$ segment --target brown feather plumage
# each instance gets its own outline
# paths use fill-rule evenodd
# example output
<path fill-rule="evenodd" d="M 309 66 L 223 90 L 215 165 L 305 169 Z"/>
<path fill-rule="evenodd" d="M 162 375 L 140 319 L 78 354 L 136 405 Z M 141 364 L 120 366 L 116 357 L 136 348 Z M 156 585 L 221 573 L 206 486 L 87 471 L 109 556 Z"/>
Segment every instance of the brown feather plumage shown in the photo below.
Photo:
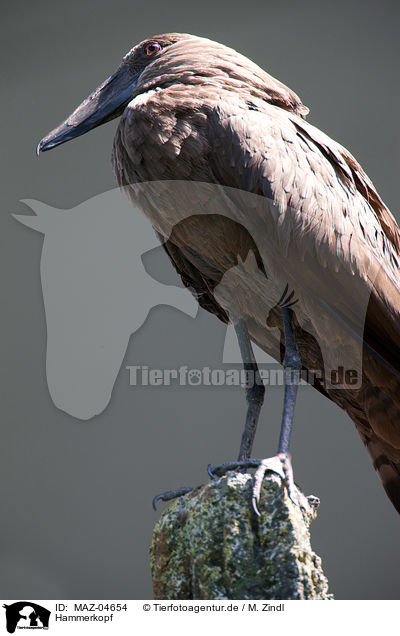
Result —
<path fill-rule="evenodd" d="M 370 286 L 370 297 L 365 323 L 362 385 L 356 390 L 336 390 L 315 386 L 347 412 L 354 421 L 393 504 L 400 513 L 400 403 L 399 399 L 400 347 L 398 269 L 400 234 L 397 224 L 359 164 L 347 150 L 304 121 L 307 110 L 295 94 L 247 60 L 220 45 L 184 36 L 144 73 L 140 93 L 148 98 L 125 110 L 116 135 L 113 154 L 114 169 L 120 185 L 126 186 L 134 197 L 134 182 L 168 179 L 194 180 L 221 184 L 268 197 L 284 212 L 290 207 L 300 211 L 299 230 L 295 232 L 293 219 L 288 219 L 283 242 L 325 267 L 344 267 L 363 275 L 362 254 L 352 254 L 348 245 L 340 249 L 333 235 L 334 228 L 350 218 L 351 232 L 367 232 L 359 239 L 370 243 L 384 271 Z M 195 223 L 187 221 L 178 226 L 164 246 L 184 282 L 197 296 L 201 305 L 225 321 L 228 316 L 212 294 L 215 286 L 226 271 L 235 265 L 234 256 L 240 229 L 226 228 L 224 232 L 216 232 L 215 220 L 201 218 Z M 315 338 L 298 325 L 297 332 L 304 367 L 311 369 L 321 364 L 321 351 Z M 248 322 L 252 339 L 271 354 L 264 327 L 250 314 Z M 223 262 L 220 253 L 233 254 L 231 262 Z M 279 315 L 276 311 L 275 324 L 282 330 Z M 202 233 L 207 235 L 207 245 L 198 238 Z M 149 214 L 153 223 L 157 225 L 156 216 Z"/>
<path fill-rule="evenodd" d="M 53 147 L 123 113 L 114 140 L 112 160 L 117 181 L 149 218 L 184 283 L 203 307 L 225 321 L 236 314 L 245 318 L 252 340 L 276 359 L 281 359 L 283 333 L 281 312 L 276 305 L 283 287 L 294 291 L 298 301 L 294 308 L 296 334 L 304 369 L 325 369 L 313 386 L 347 412 L 355 424 L 395 509 L 400 512 L 400 231 L 394 219 L 360 165 L 346 149 L 304 120 L 309 110 L 294 92 L 237 52 L 213 41 L 184 34 L 173 33 L 157 36 L 134 47 L 111 78 L 88 98 L 64 123 L 40 142 L 39 151 Z M 342 359 L 361 362 L 359 382 L 340 388 L 327 380 L 328 361 Z M 114 104 L 113 86 L 121 90 L 121 101 Z M 146 57 L 146 47 L 151 45 L 150 57 Z M 96 108 L 104 109 L 96 119 Z"/>

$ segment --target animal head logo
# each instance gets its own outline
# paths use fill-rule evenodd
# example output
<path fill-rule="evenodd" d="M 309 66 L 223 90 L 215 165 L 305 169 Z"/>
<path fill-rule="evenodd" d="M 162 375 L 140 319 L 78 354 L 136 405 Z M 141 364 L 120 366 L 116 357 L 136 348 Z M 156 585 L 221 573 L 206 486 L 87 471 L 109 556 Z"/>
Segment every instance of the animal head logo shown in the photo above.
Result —
<path fill-rule="evenodd" d="M 47 329 L 46 375 L 51 397 L 57 407 L 80 419 L 86 420 L 102 412 L 107 405 L 131 335 L 142 326 L 152 308 L 161 304 L 169 305 L 192 317 L 196 315 L 198 307 L 193 297 L 182 288 L 162 284 L 147 274 L 142 259 L 145 253 L 159 245 L 153 229 L 140 212 L 131 206 L 119 191 L 114 190 L 89 200 L 70 210 L 58 210 L 34 200 L 23 201 L 35 211 L 35 216 L 14 215 L 16 219 L 25 225 L 44 234 L 40 270 Z"/>
<path fill-rule="evenodd" d="M 40 605 L 29 601 L 21 601 L 9 605 L 5 604 L 3 606 L 6 611 L 6 621 L 7 631 L 11 634 L 15 632 L 16 628 L 25 628 L 48 629 L 51 612 Z"/>

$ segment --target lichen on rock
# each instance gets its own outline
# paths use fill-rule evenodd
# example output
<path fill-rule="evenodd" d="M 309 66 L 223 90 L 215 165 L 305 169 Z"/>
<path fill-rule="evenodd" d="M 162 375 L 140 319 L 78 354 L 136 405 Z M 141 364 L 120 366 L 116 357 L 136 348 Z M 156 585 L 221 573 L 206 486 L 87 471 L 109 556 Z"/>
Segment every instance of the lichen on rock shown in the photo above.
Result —
<path fill-rule="evenodd" d="M 306 497 L 297 489 L 298 502 L 294 503 L 289 497 L 286 487 L 278 475 L 270 473 L 264 478 L 259 505 L 260 516 L 256 515 L 251 506 L 253 477 L 248 473 L 230 472 L 224 476 L 201 487 L 175 501 L 162 514 L 154 530 L 150 551 L 154 593 L 155 599 L 281 599 L 329 599 L 327 580 L 321 568 L 321 560 L 311 549 L 309 527 L 316 514 L 319 501 L 314 497 Z"/>

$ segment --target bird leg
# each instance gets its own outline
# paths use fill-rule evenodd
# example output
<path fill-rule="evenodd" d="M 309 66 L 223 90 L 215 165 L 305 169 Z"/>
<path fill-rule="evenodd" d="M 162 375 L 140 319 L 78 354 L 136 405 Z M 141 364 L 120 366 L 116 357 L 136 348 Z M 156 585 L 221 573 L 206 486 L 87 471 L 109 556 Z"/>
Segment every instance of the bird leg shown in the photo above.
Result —
<path fill-rule="evenodd" d="M 258 506 L 262 481 L 266 472 L 271 471 L 281 475 L 287 485 L 289 497 L 293 502 L 297 504 L 296 489 L 293 478 L 293 472 L 289 452 L 290 440 L 293 426 L 294 412 L 302 365 L 300 353 L 297 344 L 295 334 L 292 309 L 285 304 L 282 309 L 285 345 L 285 352 L 283 363 L 285 375 L 284 404 L 278 450 L 278 454 L 274 457 L 262 460 L 255 473 L 252 497 L 252 505 L 255 512 L 259 515 Z"/>
<path fill-rule="evenodd" d="M 246 387 L 246 392 L 247 410 L 244 430 L 242 436 L 238 459 L 239 462 L 250 458 L 261 409 L 264 401 L 265 387 L 261 379 L 257 363 L 255 358 L 247 328 L 243 320 L 238 320 L 234 325 L 243 362 L 244 371 L 250 372 L 250 385 Z"/>
<path fill-rule="evenodd" d="M 283 363 L 285 374 L 285 383 L 284 404 L 281 429 L 278 449 L 278 453 L 283 453 L 288 454 L 291 434 L 293 426 L 294 412 L 302 364 L 301 357 L 296 340 L 293 319 L 293 311 L 285 305 L 282 309 L 285 344 L 285 353 Z"/>
<path fill-rule="evenodd" d="M 273 472 L 281 476 L 287 486 L 289 497 L 293 502 L 297 503 L 296 489 L 293 478 L 293 473 L 289 453 L 290 439 L 293 425 L 294 411 L 302 363 L 295 336 L 293 317 L 293 312 L 290 306 L 295 303 L 281 304 L 283 320 L 285 349 L 283 363 L 285 374 L 285 384 L 284 403 L 280 436 L 277 455 L 262 460 L 256 459 L 251 459 L 245 453 L 250 439 L 249 453 L 250 452 L 262 403 L 257 402 L 258 408 L 254 410 L 247 393 L 249 405 L 238 462 L 229 462 L 217 467 L 209 466 L 208 473 L 213 478 L 220 476 L 229 470 L 252 468 L 256 468 L 252 496 L 252 506 L 257 515 L 259 514 L 258 506 L 262 482 L 266 472 Z M 243 357 L 243 352 L 247 344 L 246 339 L 243 335 L 243 326 L 239 325 L 237 332 L 243 358 L 246 365 L 248 358 Z M 250 341 L 248 345 L 254 358 Z M 253 363 L 258 373 L 255 359 Z M 291 295 L 287 300 L 291 301 Z"/>
<path fill-rule="evenodd" d="M 299 350 L 296 341 L 293 318 L 293 312 L 289 303 L 281 305 L 283 320 L 285 347 L 285 352 L 283 361 L 285 382 L 283 414 L 277 455 L 262 460 L 250 458 L 252 448 L 259 417 L 264 398 L 265 388 L 262 382 L 246 325 L 241 319 L 234 324 L 242 357 L 244 369 L 252 372 L 250 385 L 246 389 L 247 411 L 244 431 L 242 438 L 237 462 L 228 462 L 216 467 L 209 464 L 207 471 L 213 480 L 231 470 L 244 470 L 250 468 L 255 468 L 254 480 L 252 494 L 252 506 L 256 514 L 260 515 L 258 508 L 262 482 L 267 472 L 273 472 L 279 475 L 286 484 L 289 496 L 293 503 L 297 504 L 296 488 L 293 478 L 293 472 L 289 453 L 290 439 L 293 426 L 294 412 L 302 364 Z M 168 501 L 191 492 L 194 488 L 182 488 L 175 491 L 169 491 L 156 496 L 153 500 L 153 507 L 155 510 L 157 501 Z"/>
<path fill-rule="evenodd" d="M 260 460 L 250 458 L 260 413 L 264 401 L 265 387 L 262 381 L 252 347 L 251 342 L 245 322 L 239 318 L 234 324 L 243 363 L 244 370 L 249 373 L 249 381 L 246 390 L 247 411 L 244 430 L 242 436 L 238 459 L 236 462 L 228 462 L 216 467 L 211 465 L 208 466 L 207 471 L 210 477 L 215 479 L 217 476 L 221 476 L 228 471 L 240 469 L 243 471 L 248 468 L 255 468 L 259 466 Z"/>

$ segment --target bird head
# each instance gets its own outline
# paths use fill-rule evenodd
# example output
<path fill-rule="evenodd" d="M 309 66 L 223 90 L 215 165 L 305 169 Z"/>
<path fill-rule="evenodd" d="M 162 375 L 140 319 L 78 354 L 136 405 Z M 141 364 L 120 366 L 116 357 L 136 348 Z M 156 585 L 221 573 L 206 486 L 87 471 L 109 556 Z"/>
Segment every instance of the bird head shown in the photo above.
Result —
<path fill-rule="evenodd" d="M 166 88 L 176 84 L 180 86 L 197 86 L 202 85 L 208 87 L 211 95 L 219 89 L 249 95 L 292 111 L 301 116 L 305 116 L 308 111 L 297 95 L 283 84 L 265 72 L 247 58 L 222 44 L 203 38 L 186 34 L 171 33 L 153 37 L 138 44 L 126 54 L 117 70 L 79 105 L 73 113 L 61 124 L 41 140 L 37 148 L 37 153 L 48 150 L 77 137 L 121 115 L 132 99 L 151 90 Z"/>

